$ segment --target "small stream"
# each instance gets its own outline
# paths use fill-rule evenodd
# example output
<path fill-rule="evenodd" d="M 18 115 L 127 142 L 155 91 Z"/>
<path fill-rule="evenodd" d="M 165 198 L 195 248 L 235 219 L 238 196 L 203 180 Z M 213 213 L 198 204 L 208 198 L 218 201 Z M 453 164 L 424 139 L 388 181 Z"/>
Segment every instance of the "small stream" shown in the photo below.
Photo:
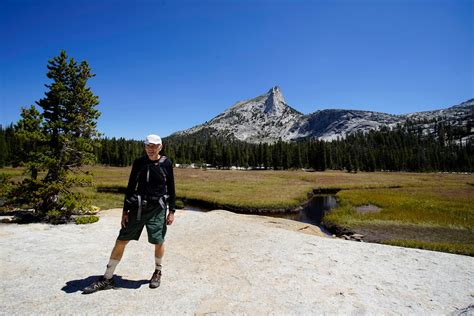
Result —
<path fill-rule="evenodd" d="M 319 226 L 320 225 L 325 214 L 333 208 L 337 206 L 337 201 L 335 195 L 314 195 L 308 202 L 306 207 L 302 209 L 299 213 L 281 214 L 273 215 L 273 216 L 290 219 Z"/>
<path fill-rule="evenodd" d="M 328 212 L 333 208 L 337 206 L 337 201 L 335 195 L 327 194 L 315 194 L 308 202 L 306 206 L 300 212 L 296 213 L 263 213 L 260 215 L 289 219 L 301 222 L 315 225 L 320 226 L 324 215 Z M 186 205 L 186 209 L 197 211 L 206 212 L 211 210 L 207 209 L 200 206 L 198 207 L 190 205 Z"/>

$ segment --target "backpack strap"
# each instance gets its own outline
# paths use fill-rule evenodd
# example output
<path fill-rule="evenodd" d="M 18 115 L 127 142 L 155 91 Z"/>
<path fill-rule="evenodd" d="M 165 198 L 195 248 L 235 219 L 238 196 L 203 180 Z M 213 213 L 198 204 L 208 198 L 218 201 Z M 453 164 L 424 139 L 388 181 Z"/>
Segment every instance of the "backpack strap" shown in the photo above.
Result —
<path fill-rule="evenodd" d="M 135 177 L 135 183 L 134 190 L 136 193 L 137 185 L 138 187 L 139 178 L 141 174 L 144 169 L 145 166 L 142 166 L 140 170 L 139 169 Z"/>
<path fill-rule="evenodd" d="M 165 156 L 161 156 L 158 162 L 158 165 L 161 175 L 164 177 L 165 183 L 166 186 L 167 176 L 166 178 L 166 173 L 163 169 L 162 165 L 167 159 L 167 157 Z"/>
<path fill-rule="evenodd" d="M 147 164 L 147 177 L 146 175 L 147 181 L 146 179 L 147 183 L 149 180 L 150 166 L 154 166 L 159 168 L 153 168 L 151 169 L 155 172 L 157 172 L 163 177 L 166 187 L 167 177 L 166 173 L 164 170 L 162 166 L 162 164 L 166 161 L 167 157 L 162 155 L 158 161 L 159 162 L 154 162 L 151 164 Z"/>
<path fill-rule="evenodd" d="M 162 163 L 164 163 L 166 161 L 167 157 L 162 155 L 158 161 L 158 162 L 153 163 L 153 165 L 158 166 L 158 171 L 159 169 L 160 175 L 165 179 L 165 185 L 167 180 L 166 173 L 162 167 Z M 147 164 L 143 166 L 142 167 L 138 172 L 136 176 L 136 182 L 138 185 L 138 182 L 140 175 L 145 168 L 146 168 L 146 182 L 149 182 L 150 164 Z"/>
<path fill-rule="evenodd" d="M 166 205 L 168 197 L 167 186 L 167 180 L 166 173 L 163 169 L 162 165 L 167 159 L 167 157 L 163 155 L 164 156 L 161 156 L 158 162 L 158 166 L 161 174 L 163 176 L 165 184 L 164 183 L 165 189 L 165 195 L 164 199 L 165 199 L 163 208 L 166 209 Z M 161 200 L 160 198 L 160 202 L 161 204 Z"/>

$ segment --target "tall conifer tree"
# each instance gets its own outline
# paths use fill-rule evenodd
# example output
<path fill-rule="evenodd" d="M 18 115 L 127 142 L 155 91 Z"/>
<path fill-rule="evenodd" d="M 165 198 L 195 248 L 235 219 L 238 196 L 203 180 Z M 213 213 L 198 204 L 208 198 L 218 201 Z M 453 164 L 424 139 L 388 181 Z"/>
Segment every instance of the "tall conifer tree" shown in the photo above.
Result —
<path fill-rule="evenodd" d="M 87 85 L 87 81 L 94 76 L 87 62 L 83 61 L 79 65 L 73 58 L 69 59 L 64 49 L 60 54 L 48 62 L 48 67 L 47 77 L 53 81 L 45 85 L 48 89 L 44 97 L 35 103 L 43 110 L 41 114 L 34 105 L 27 109 L 23 109 L 22 117 L 16 126 L 18 135 L 24 142 L 24 149 L 21 159 L 31 173 L 31 178 L 26 180 L 15 188 L 13 202 L 22 203 L 34 208 L 39 215 L 48 215 L 52 217 L 68 217 L 73 210 L 84 207 L 83 195 L 71 192 L 71 187 L 78 182 L 83 182 L 83 178 L 73 175 L 70 171 L 75 171 L 83 165 L 94 161 L 94 147 L 99 135 L 96 129 L 96 121 L 100 115 L 97 109 L 98 99 Z M 36 177 L 39 170 L 47 170 L 46 176 L 40 179 Z"/>

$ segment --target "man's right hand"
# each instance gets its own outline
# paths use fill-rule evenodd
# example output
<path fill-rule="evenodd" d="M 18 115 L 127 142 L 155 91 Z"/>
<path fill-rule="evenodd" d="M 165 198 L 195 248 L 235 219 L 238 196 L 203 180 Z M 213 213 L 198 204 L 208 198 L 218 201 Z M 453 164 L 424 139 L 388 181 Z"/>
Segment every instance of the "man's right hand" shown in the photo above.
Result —
<path fill-rule="evenodd" d="M 124 229 L 125 228 L 128 222 L 128 211 L 123 211 L 122 216 L 121 225 Z"/>

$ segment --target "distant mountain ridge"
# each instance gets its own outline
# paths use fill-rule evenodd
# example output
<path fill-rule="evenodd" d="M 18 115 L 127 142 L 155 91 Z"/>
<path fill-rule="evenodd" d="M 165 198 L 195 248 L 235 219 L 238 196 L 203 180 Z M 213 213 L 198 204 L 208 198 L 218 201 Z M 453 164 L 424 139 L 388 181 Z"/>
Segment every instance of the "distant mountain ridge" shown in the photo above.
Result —
<path fill-rule="evenodd" d="M 305 115 L 287 104 L 279 87 L 277 86 L 272 88 L 266 93 L 252 99 L 238 102 L 206 123 L 170 135 L 171 138 L 202 134 L 209 136 L 220 136 L 232 138 L 251 143 L 273 143 L 280 139 L 284 141 L 291 141 L 308 138 L 324 140 L 332 140 L 344 137 L 349 134 L 360 131 L 365 132 L 379 129 L 383 126 L 394 127 L 398 124 L 403 124 L 408 120 L 417 122 L 426 133 L 433 132 L 435 121 L 442 121 L 455 126 L 471 128 L 473 118 L 474 98 L 460 104 L 446 109 L 413 113 L 402 115 L 396 115 L 370 111 L 334 109 L 321 110 Z M 472 138 L 472 129 L 469 137 Z"/>

